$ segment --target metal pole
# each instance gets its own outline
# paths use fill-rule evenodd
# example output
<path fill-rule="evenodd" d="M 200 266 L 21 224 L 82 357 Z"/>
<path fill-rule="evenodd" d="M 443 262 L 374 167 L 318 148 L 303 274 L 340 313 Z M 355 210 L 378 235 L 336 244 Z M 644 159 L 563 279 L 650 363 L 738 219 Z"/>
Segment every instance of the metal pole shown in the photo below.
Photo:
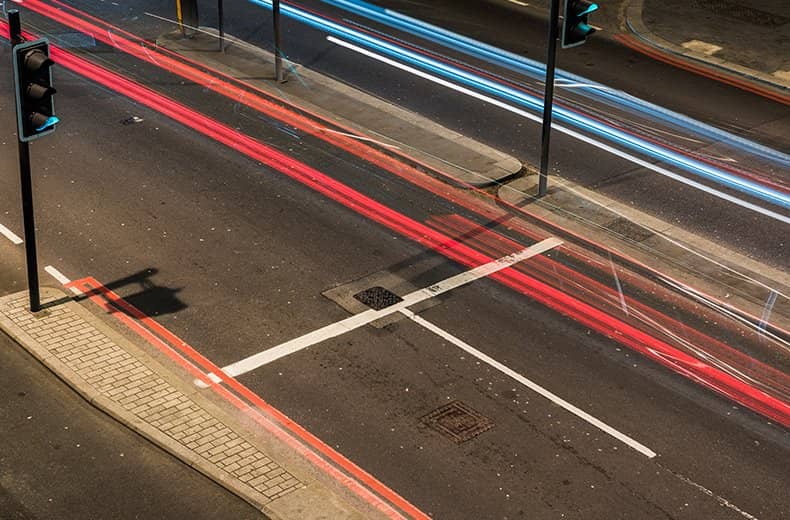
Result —
<path fill-rule="evenodd" d="M 223 0 L 218 0 L 218 21 L 219 43 L 219 48 L 220 52 L 224 51 L 224 21 L 223 4 Z"/>
<path fill-rule="evenodd" d="M 35 231 L 31 173 L 28 142 L 19 141 L 18 145 L 19 153 L 20 174 L 22 201 L 27 273 L 31 313 L 40 311 L 40 302 L 38 272 Z"/>
<path fill-rule="evenodd" d="M 30 163 L 29 145 L 18 136 L 18 149 L 22 203 L 25 247 L 30 309 L 32 313 L 40 310 L 40 299 L 34 217 L 34 212 Z M 22 41 L 20 16 L 18 10 L 10 10 L 8 14 L 10 33 L 10 39 L 13 46 L 24 42 Z"/>
<path fill-rule="evenodd" d="M 274 35 L 275 70 L 276 74 L 276 81 L 281 84 L 283 81 L 282 60 L 280 43 L 281 45 L 280 16 L 280 0 L 273 0 L 272 6 Z"/>
<path fill-rule="evenodd" d="M 545 85 L 543 115 L 541 150 L 541 157 L 538 190 L 538 197 L 543 197 L 547 193 L 548 171 L 549 150 L 551 126 L 556 58 L 556 49 L 558 36 L 559 14 L 559 0 L 552 0 L 550 12 Z"/>
<path fill-rule="evenodd" d="M 176 0 L 176 4 L 177 18 L 178 25 L 183 37 L 185 36 L 185 29 L 183 23 L 183 17 L 181 4 L 181 0 Z"/>

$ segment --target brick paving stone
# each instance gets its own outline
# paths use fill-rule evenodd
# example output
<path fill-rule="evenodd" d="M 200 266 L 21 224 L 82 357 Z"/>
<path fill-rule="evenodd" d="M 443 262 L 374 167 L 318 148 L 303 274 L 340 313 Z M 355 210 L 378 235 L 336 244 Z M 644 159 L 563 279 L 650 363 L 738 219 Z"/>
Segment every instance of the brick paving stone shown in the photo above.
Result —
<path fill-rule="evenodd" d="M 271 501 L 304 486 L 301 482 L 259 450 L 212 416 L 191 399 L 172 386 L 102 332 L 88 323 L 66 306 L 49 308 L 46 314 L 34 316 L 27 311 L 27 297 L 1 300 L 0 311 L 100 393 L 148 423 L 186 448 L 203 457 L 239 480 L 246 483 Z"/>

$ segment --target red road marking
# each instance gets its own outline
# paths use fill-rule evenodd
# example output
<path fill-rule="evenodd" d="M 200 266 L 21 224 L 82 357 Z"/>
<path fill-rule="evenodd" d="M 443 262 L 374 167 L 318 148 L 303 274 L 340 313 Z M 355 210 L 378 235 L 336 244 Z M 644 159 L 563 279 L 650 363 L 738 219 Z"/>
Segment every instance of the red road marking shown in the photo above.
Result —
<path fill-rule="evenodd" d="M 330 199 L 463 265 L 473 267 L 494 260 L 356 191 L 334 179 L 302 163 L 239 132 L 150 89 L 58 48 L 52 48 L 51 54 L 57 62 L 119 93 L 169 117 L 298 181 Z M 706 363 L 690 356 L 628 324 L 535 279 L 511 269 L 491 275 L 504 284 L 620 343 L 641 353 L 679 373 L 786 426 L 790 426 L 790 405 L 746 384 Z"/>
<path fill-rule="evenodd" d="M 66 287 L 74 287 L 175 362 L 240 410 L 246 413 L 311 462 L 390 518 L 399 519 L 404 517 L 370 490 L 385 498 L 412 518 L 427 520 L 429 517 L 389 488 L 339 453 L 335 451 L 235 379 L 228 376 L 219 368 L 184 341 L 91 277 L 69 282 Z M 212 382 L 204 372 L 216 373 L 226 385 L 257 408 L 275 419 L 276 423 L 257 412 L 246 403 L 223 386 Z M 203 369 L 197 367 L 173 349 L 180 351 Z M 321 456 L 330 460 L 349 474 L 341 472 Z M 284 431 L 280 425 L 291 432 Z"/>
<path fill-rule="evenodd" d="M 618 34 L 613 37 L 625 46 L 644 54 L 652 58 L 695 73 L 702 76 L 724 83 L 786 105 L 790 104 L 790 96 L 772 90 L 737 76 L 700 64 L 696 64 L 690 60 L 678 57 L 646 44 L 629 34 Z"/>

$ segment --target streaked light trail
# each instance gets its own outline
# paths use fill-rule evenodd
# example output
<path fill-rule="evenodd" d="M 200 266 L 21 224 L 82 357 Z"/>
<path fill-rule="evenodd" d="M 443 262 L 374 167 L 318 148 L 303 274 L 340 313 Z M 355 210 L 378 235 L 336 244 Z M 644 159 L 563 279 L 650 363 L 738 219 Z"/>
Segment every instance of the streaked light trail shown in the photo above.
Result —
<path fill-rule="evenodd" d="M 282 7 L 282 13 L 315 28 L 349 40 L 430 72 L 535 111 L 542 111 L 542 99 L 470 73 L 464 70 L 417 53 L 287 4 Z M 723 171 L 712 166 L 665 148 L 566 108 L 557 106 L 554 110 L 556 118 L 605 139 L 658 160 L 666 162 L 709 180 L 786 209 L 790 209 L 790 195 L 763 185 Z M 760 213 L 780 216 L 777 220 L 790 223 L 789 217 L 766 210 Z M 272 3 L 266 0 L 249 0 L 268 8 Z M 742 201 L 739 205 L 752 209 L 758 206 Z M 733 201 L 730 195 L 726 200 Z"/>
<path fill-rule="evenodd" d="M 556 130 L 630 161 L 641 166 L 727 201 L 746 208 L 787 224 L 790 224 L 790 217 L 775 212 L 736 197 L 675 173 L 582 134 L 561 125 L 553 125 Z M 328 40 L 334 43 L 387 64 L 469 96 L 473 97 L 536 122 L 542 121 L 539 116 L 510 105 L 499 100 L 479 93 L 395 61 L 339 39 L 329 36 Z"/>

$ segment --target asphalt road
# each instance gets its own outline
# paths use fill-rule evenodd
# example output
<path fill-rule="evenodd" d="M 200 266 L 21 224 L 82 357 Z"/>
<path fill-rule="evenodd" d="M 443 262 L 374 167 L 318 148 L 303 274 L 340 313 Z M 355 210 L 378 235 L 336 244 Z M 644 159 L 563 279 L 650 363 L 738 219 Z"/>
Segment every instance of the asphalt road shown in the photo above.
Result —
<path fill-rule="evenodd" d="M 741 518 L 744 511 L 761 518 L 780 518 L 787 515 L 787 433 L 630 353 L 608 339 L 486 279 L 447 294 L 421 316 L 659 453 L 652 460 L 493 370 L 414 322 L 403 320 L 383 328 L 366 327 L 315 346 L 241 376 L 243 383 L 427 512 L 441 518 L 590 517 L 657 518 Z M 460 267 L 286 178 L 147 109 L 63 71 L 58 76 L 59 111 L 65 123 L 55 134 L 33 145 L 41 265 L 54 265 L 72 279 L 90 275 L 107 284 L 147 271 L 147 284 L 128 283 L 115 289 L 218 364 L 228 364 L 349 315 L 320 293 L 376 273 L 395 274 L 419 289 L 459 273 Z M 415 218 L 464 212 L 378 171 L 371 166 L 305 139 L 295 141 L 277 128 L 238 118 L 242 128 L 357 188 L 372 192 L 384 203 Z M 459 400 L 493 421 L 493 428 L 460 445 L 424 425 L 420 418 L 452 400 Z M 3 224 L 19 231 L 14 143 L 4 139 L 0 159 Z M 192 100 L 202 111 L 220 116 L 228 112 L 227 103 L 161 75 L 154 81 Z M 0 113 L 11 114 L 9 86 L 1 85 Z M 2 135 L 13 135 L 13 119 L 2 118 Z M 134 114 L 142 123 L 121 124 Z"/>
<path fill-rule="evenodd" d="M 762 519 L 788 516 L 786 459 L 790 444 L 786 432 L 633 354 L 609 339 L 487 279 L 447 293 L 420 316 L 657 452 L 651 459 L 487 366 L 419 323 L 403 319 L 381 328 L 365 327 L 326 341 L 240 376 L 242 382 L 412 502 L 438 518 L 742 518 L 747 513 Z M 32 145 L 41 265 L 54 265 L 72 279 L 91 275 L 107 285 L 125 279 L 115 290 L 222 366 L 347 317 L 348 313 L 321 293 L 373 275 L 393 275 L 420 289 L 458 274 L 463 268 L 250 159 L 124 98 L 62 70 L 58 75 L 58 111 L 64 123 L 55 134 Z M 276 147 L 417 220 L 465 212 L 361 161 L 280 126 L 153 68 L 107 53 L 105 61 Z M 20 233 L 10 86 L 0 84 L 0 162 L 1 223 Z M 421 421 L 428 413 L 456 399 L 492 420 L 493 428 L 459 445 Z M 11 269 L 19 269 L 20 247 L 11 256 Z M 7 46 L 1 47 L 0 70 L 7 68 Z M 143 121 L 124 124 L 133 115 Z"/>
<path fill-rule="evenodd" d="M 557 174 L 672 223 L 681 223 L 685 228 L 739 252 L 784 269 L 788 267 L 786 245 L 776 230 L 780 223 L 671 180 L 555 131 L 552 137 L 551 167 Z M 558 67 L 779 150 L 786 150 L 790 118 L 780 104 L 654 60 L 607 38 L 591 38 L 583 47 L 558 52 Z M 310 30 L 285 18 L 283 44 L 289 58 L 424 115 L 462 133 L 514 155 L 528 164 L 540 164 L 540 125 L 350 52 L 327 42 L 323 32 Z M 543 63 L 545 59 L 545 20 L 533 10 L 496 2 L 404 2 L 395 0 L 376 3 Z M 261 46 L 271 48 L 269 11 L 239 1 L 226 10 L 226 31 Z M 439 53 L 478 66 L 480 62 L 319 2 L 310 1 L 301 3 L 338 19 L 351 21 Z M 606 118 L 613 110 L 585 100 L 579 107 Z M 667 138 L 659 123 L 633 116 L 636 125 L 656 129 L 660 138 Z M 527 81 L 508 71 L 487 65 L 483 68 L 499 77 Z M 213 25 L 214 9 L 207 8 L 203 11 L 206 25 Z M 574 96 L 569 89 L 557 89 L 558 100 Z M 774 168 L 770 174 L 786 179 L 786 172 Z M 684 146 L 688 141 L 670 139 L 671 145 Z M 747 162 L 754 159 L 744 158 L 746 169 L 758 166 Z M 542 86 L 537 82 L 537 92 L 542 94 Z"/>
<path fill-rule="evenodd" d="M 790 265 L 779 221 L 667 178 L 623 158 L 555 131 L 552 138 L 552 172 L 685 229 L 748 256 L 784 270 Z M 790 116 L 777 103 L 649 58 L 608 38 L 591 38 L 584 46 L 559 52 L 559 67 L 778 150 L 785 150 Z M 424 115 L 462 133 L 511 154 L 527 163 L 539 164 L 541 125 L 341 48 L 326 40 L 326 33 L 283 18 L 283 44 L 286 55 L 297 62 Z M 380 4 L 541 62 L 545 59 L 545 20 L 533 10 L 501 2 L 423 3 L 391 1 Z M 88 2 L 76 6 L 152 40 L 175 27 L 170 10 L 158 4 L 144 2 L 129 6 Z M 685 136 L 648 117 L 629 114 L 575 95 L 572 89 L 557 88 L 557 99 L 589 113 L 646 130 L 649 138 L 668 142 L 670 147 L 688 148 L 697 138 Z M 245 0 L 236 0 L 225 5 L 225 31 L 259 47 L 271 48 L 271 18 L 269 10 Z M 513 73 L 414 38 L 317 1 L 300 2 L 318 12 L 393 35 L 453 59 L 459 59 L 543 93 L 539 80 L 531 82 Z M 739 157 L 733 149 L 717 146 L 703 148 L 702 152 L 737 159 L 742 167 L 755 170 L 786 183 L 786 173 L 780 168 L 765 165 L 752 156 Z M 111 62 L 125 72 L 151 82 L 148 73 L 140 74 L 137 62 L 114 56 Z M 38 16 L 28 17 L 29 22 L 56 35 L 73 32 Z M 201 5 L 201 24 L 216 26 L 214 3 Z M 725 193 L 776 211 L 772 204 L 713 185 Z M 100 45 L 87 51 L 103 58 L 109 49 Z M 158 84 L 159 89 L 171 93 L 179 84 Z M 237 125 L 233 113 L 216 115 Z"/>

